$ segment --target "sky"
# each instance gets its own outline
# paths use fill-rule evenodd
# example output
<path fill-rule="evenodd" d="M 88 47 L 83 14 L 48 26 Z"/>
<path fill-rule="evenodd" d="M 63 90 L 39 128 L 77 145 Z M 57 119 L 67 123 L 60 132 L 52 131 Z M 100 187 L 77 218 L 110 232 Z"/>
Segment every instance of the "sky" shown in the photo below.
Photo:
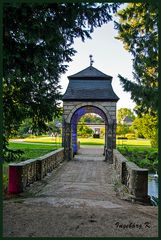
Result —
<path fill-rule="evenodd" d="M 114 29 L 113 22 L 108 22 L 110 23 L 105 24 L 100 27 L 95 29 L 95 30 L 91 35 L 92 39 L 86 39 L 85 42 L 82 42 L 81 39 L 75 39 L 73 47 L 77 52 L 73 58 L 72 56 L 73 61 L 69 63 L 68 71 L 63 76 L 62 74 L 60 83 L 62 87 L 62 93 L 65 93 L 68 83 L 69 82 L 67 77 L 76 73 L 88 67 L 90 63 L 89 55 L 92 54 L 94 62 L 93 66 L 104 73 L 113 77 L 112 84 L 114 91 L 120 99 L 117 103 L 117 109 L 124 108 L 130 108 L 131 110 L 135 107 L 135 103 L 130 99 L 130 93 L 125 92 L 122 87 L 119 80 L 118 75 L 119 74 L 128 79 L 131 80 L 133 79 L 132 72 L 133 71 L 132 66 L 132 57 L 123 47 L 123 43 L 120 41 L 114 38 L 117 34 L 117 30 Z"/>

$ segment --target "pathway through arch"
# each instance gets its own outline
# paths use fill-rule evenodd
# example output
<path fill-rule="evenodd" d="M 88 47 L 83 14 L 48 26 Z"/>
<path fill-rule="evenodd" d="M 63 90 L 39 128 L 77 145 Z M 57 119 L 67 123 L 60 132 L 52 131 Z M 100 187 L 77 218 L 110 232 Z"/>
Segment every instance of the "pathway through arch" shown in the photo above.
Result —
<path fill-rule="evenodd" d="M 81 147 L 78 151 L 77 155 L 74 156 L 74 160 L 85 161 L 103 161 L 105 160 L 105 156 L 103 156 L 104 148 L 103 146 L 95 146 L 81 145 Z"/>

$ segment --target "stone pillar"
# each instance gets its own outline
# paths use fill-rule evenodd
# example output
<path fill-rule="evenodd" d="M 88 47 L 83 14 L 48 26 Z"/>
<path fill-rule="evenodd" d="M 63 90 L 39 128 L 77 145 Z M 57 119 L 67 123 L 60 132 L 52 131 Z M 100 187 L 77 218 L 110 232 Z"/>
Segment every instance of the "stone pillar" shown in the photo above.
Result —
<path fill-rule="evenodd" d="M 65 134 L 65 120 L 63 118 L 62 125 L 62 147 L 64 147 L 64 143 L 65 139 L 64 140 Z"/>
<path fill-rule="evenodd" d="M 105 137 L 104 135 L 105 139 L 104 150 L 103 155 L 105 156 L 106 149 L 107 147 L 107 123 L 105 123 Z"/>
<path fill-rule="evenodd" d="M 113 134 L 113 128 L 112 130 L 113 124 L 108 124 L 108 126 L 106 138 L 106 143 L 107 143 L 105 151 L 105 161 L 106 161 L 110 164 L 114 163 L 113 162 L 113 136 L 112 132 Z"/>
<path fill-rule="evenodd" d="M 64 120 L 64 156 L 65 160 L 72 160 L 73 158 L 73 152 L 72 145 L 71 130 L 71 125 L 70 123 L 66 123 Z"/>
<path fill-rule="evenodd" d="M 113 144 L 113 149 L 116 149 L 116 120 L 113 120 L 112 132 Z"/>
<path fill-rule="evenodd" d="M 129 189 L 131 194 L 135 196 L 136 200 L 139 200 L 144 202 L 148 202 L 149 201 L 148 196 L 148 170 L 146 169 L 131 169 L 131 174 L 129 180 Z"/>
<path fill-rule="evenodd" d="M 23 183 L 22 179 L 23 173 L 23 164 L 19 163 L 20 164 L 16 164 L 12 163 L 13 164 L 9 164 L 9 178 L 8 191 L 9 193 L 13 193 L 17 194 L 21 192 L 23 192 Z"/>
<path fill-rule="evenodd" d="M 77 142 L 77 123 L 72 123 L 72 141 L 73 153 L 74 155 L 77 154 L 78 149 Z"/>

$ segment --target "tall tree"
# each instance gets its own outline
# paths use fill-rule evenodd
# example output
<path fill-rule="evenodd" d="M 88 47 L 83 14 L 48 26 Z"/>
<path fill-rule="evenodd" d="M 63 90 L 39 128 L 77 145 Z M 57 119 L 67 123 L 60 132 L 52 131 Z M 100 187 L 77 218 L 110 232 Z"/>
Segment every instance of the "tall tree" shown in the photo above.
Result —
<path fill-rule="evenodd" d="M 151 146 L 156 147 L 158 146 L 158 133 L 157 126 L 158 122 L 157 120 L 157 116 L 150 116 L 149 114 L 145 114 L 141 117 L 137 117 L 134 121 L 131 128 L 134 130 L 138 137 L 142 137 L 142 136 L 147 139 L 150 139 L 151 145 Z"/>
<path fill-rule="evenodd" d="M 117 121 L 119 124 L 122 123 L 122 122 L 125 117 L 129 117 L 134 120 L 135 116 L 131 109 L 125 108 L 120 108 L 117 112 Z"/>
<path fill-rule="evenodd" d="M 19 3 L 10 2 L 12 3 L 4 3 L 4 37 L 3 41 L 4 57 L 3 88 L 4 121 L 5 131 L 5 136 L 10 137 L 13 131 L 18 128 L 20 122 L 27 117 L 32 118 L 32 127 L 37 128 L 41 131 L 46 130 L 46 122 L 52 119 L 53 113 L 57 114 L 59 109 L 58 102 L 61 98 L 59 81 L 60 75 L 66 72 L 68 66 L 68 62 L 72 61 L 72 57 L 76 52 L 72 46 L 75 38 L 80 37 L 83 41 L 87 38 L 91 38 L 90 34 L 95 30 L 93 29 L 112 20 L 112 13 L 116 13 L 119 4 L 95 3 L 57 3 L 41 4 Z"/>
<path fill-rule="evenodd" d="M 130 80 L 123 76 L 119 75 L 120 80 L 124 90 L 131 93 L 131 98 L 136 102 L 137 106 L 136 110 L 137 114 L 148 113 L 152 115 L 156 115 L 157 110 L 158 106 L 158 3 L 155 1 L 151 3 L 147 2 L 141 3 L 129 3 L 126 8 L 121 10 L 116 14 L 119 18 L 119 22 L 115 22 L 115 28 L 118 29 L 118 34 L 117 38 L 123 42 L 125 49 L 131 53 L 133 57 L 133 73 L 134 81 Z"/>

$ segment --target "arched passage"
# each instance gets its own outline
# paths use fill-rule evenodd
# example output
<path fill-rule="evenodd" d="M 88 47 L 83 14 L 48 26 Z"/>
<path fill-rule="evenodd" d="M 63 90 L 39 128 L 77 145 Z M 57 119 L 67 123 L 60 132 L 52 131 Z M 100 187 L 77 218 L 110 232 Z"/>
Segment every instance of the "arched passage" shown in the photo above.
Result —
<path fill-rule="evenodd" d="M 80 105 L 79 104 L 69 111 L 67 116 L 66 119 L 64 117 L 63 130 L 63 140 L 64 154 L 66 159 L 71 160 L 73 159 L 74 154 L 76 154 L 78 149 L 77 148 L 77 124 L 79 120 L 84 114 L 89 113 L 95 113 L 101 116 L 105 122 L 105 144 L 104 149 L 105 161 L 112 163 L 113 161 L 113 149 L 115 146 L 115 140 L 114 136 L 115 132 L 115 122 L 110 116 L 107 110 L 103 107 L 97 103 L 96 105 L 92 104 L 88 104 Z"/>
<path fill-rule="evenodd" d="M 78 149 L 77 142 L 77 125 L 80 118 L 87 113 L 93 113 L 97 114 L 102 117 L 103 121 L 104 119 L 106 131 L 104 132 L 108 132 L 107 131 L 108 120 L 106 114 L 99 108 L 95 106 L 87 105 L 85 106 L 83 106 L 77 109 L 73 114 L 71 118 L 71 126 L 72 142 L 73 154 L 77 154 Z M 106 139 L 106 135 L 105 138 Z M 104 141 L 106 142 L 106 140 Z"/>

